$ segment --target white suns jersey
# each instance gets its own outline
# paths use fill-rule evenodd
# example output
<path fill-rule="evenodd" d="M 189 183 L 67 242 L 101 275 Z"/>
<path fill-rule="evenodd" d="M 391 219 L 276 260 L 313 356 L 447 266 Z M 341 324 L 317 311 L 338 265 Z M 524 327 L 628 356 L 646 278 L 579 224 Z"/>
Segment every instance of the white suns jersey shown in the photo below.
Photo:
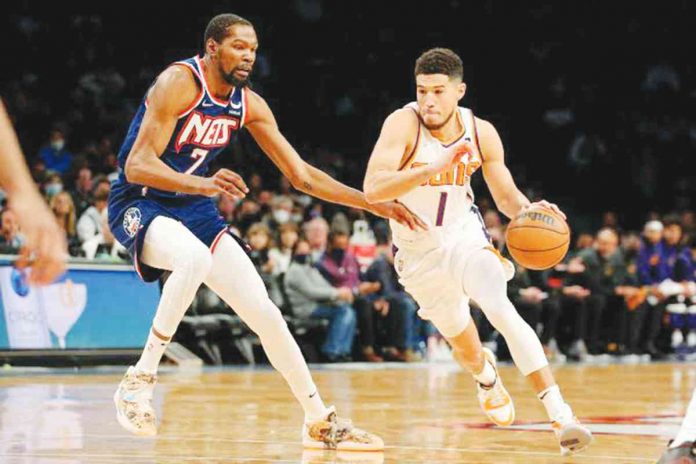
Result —
<path fill-rule="evenodd" d="M 473 112 L 467 108 L 459 107 L 455 116 L 459 118 L 464 130 L 458 139 L 446 145 L 437 140 L 422 123 L 418 116 L 419 125 L 414 148 L 400 163 L 399 170 L 419 167 L 433 162 L 458 150 L 463 150 L 463 142 L 471 142 L 476 148 L 474 155 L 465 154 L 458 165 L 447 171 L 439 173 L 401 197 L 397 199 L 421 218 L 429 227 L 428 231 L 414 231 L 390 219 L 394 245 L 398 247 L 415 247 L 432 243 L 432 239 L 438 239 L 446 229 L 463 225 L 473 217 L 471 213 L 474 197 L 470 182 L 471 176 L 481 167 L 482 159 L 478 143 Z M 418 107 L 415 101 L 404 106 L 418 113 Z"/>

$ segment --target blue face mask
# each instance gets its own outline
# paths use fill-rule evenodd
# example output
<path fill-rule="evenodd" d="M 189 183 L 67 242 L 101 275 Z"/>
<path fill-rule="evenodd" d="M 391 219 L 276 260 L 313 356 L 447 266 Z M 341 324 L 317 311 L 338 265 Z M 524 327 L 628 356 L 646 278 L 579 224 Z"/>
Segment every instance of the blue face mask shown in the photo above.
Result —
<path fill-rule="evenodd" d="M 293 260 L 298 263 L 303 265 L 308 263 L 309 261 L 309 255 L 307 254 L 298 254 L 293 257 Z"/>
<path fill-rule="evenodd" d="M 53 184 L 48 184 L 45 189 L 46 191 L 47 196 L 52 197 L 59 193 L 63 191 L 63 185 L 59 183 L 51 183 Z"/>

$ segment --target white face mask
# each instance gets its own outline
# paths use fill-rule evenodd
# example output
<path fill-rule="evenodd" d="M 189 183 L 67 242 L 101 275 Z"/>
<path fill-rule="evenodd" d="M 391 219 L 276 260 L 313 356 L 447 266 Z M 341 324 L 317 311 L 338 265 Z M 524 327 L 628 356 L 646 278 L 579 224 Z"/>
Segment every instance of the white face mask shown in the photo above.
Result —
<path fill-rule="evenodd" d="M 64 140 L 56 140 L 51 142 L 51 146 L 54 150 L 59 151 L 63 149 L 65 144 Z"/>
<path fill-rule="evenodd" d="M 290 212 L 289 212 L 285 210 L 274 210 L 273 213 L 273 217 L 276 222 L 280 224 L 284 224 L 288 222 L 290 219 Z"/>
<path fill-rule="evenodd" d="M 53 183 L 46 185 L 46 192 L 47 196 L 52 197 L 59 193 L 63 190 L 63 188 L 62 184 L 58 183 Z"/>

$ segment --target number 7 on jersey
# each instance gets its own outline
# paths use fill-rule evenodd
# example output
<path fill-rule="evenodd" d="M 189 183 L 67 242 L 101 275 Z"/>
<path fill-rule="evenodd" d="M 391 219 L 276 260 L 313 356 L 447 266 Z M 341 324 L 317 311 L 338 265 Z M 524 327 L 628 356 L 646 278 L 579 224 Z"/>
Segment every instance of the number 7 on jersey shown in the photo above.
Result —
<path fill-rule="evenodd" d="M 209 150 L 198 148 L 192 150 L 190 157 L 196 161 L 192 164 L 190 168 L 185 171 L 185 174 L 191 174 L 203 163 L 209 152 Z"/>

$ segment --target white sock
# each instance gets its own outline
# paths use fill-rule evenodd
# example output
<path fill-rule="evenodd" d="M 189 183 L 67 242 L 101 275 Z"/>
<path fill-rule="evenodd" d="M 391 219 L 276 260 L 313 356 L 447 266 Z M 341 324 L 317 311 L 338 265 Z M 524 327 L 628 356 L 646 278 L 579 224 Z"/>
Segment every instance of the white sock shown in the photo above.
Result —
<path fill-rule="evenodd" d="M 149 373 L 156 374 L 161 359 L 170 341 L 164 341 L 153 333 L 152 329 L 149 334 L 145 348 L 140 358 L 135 367 L 139 370 L 145 371 Z"/>
<path fill-rule="evenodd" d="M 696 389 L 688 407 L 680 429 L 671 446 L 672 447 L 676 447 L 686 442 L 692 442 L 696 441 Z"/>
<path fill-rule="evenodd" d="M 327 409 L 318 391 L 315 386 L 314 394 L 306 395 L 295 395 L 305 412 L 305 422 L 307 423 L 326 418 Z"/>
<path fill-rule="evenodd" d="M 551 421 L 564 422 L 572 419 L 572 412 L 569 406 L 565 402 L 562 396 L 558 385 L 554 385 L 539 393 L 538 397 L 542 402 L 546 410 L 548 416 Z"/>
<path fill-rule="evenodd" d="M 474 379 L 480 384 L 485 387 L 489 387 L 493 386 L 497 378 L 496 371 L 488 360 L 489 359 L 484 359 L 484 366 L 482 370 L 479 374 L 474 375 Z"/>

